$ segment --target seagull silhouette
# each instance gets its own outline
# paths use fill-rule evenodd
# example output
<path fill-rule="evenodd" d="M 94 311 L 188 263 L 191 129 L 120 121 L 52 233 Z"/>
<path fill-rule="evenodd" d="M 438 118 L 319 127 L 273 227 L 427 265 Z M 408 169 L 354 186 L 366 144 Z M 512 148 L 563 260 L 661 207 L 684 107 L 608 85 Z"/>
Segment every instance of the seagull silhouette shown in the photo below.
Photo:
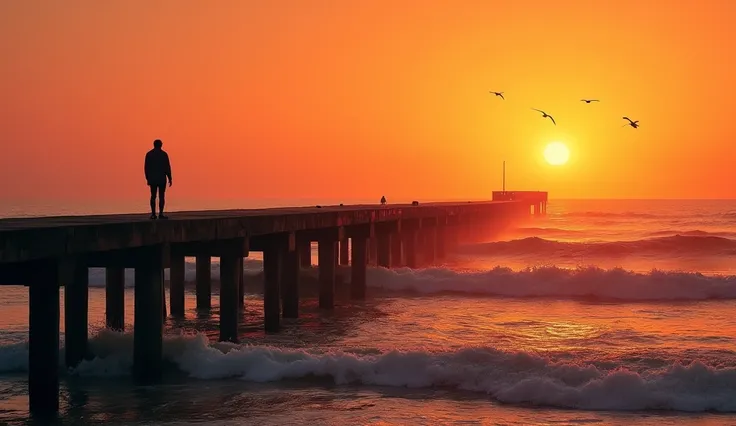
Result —
<path fill-rule="evenodd" d="M 589 104 L 592 102 L 600 102 L 599 100 L 595 99 L 581 99 L 581 101 Z"/>
<path fill-rule="evenodd" d="M 634 128 L 638 128 L 639 127 L 638 120 L 634 121 L 633 121 L 629 118 L 624 116 L 623 119 L 627 120 L 630 122 L 626 124 L 623 126 L 629 125 Z"/>
<path fill-rule="evenodd" d="M 556 125 L 556 123 L 553 117 L 545 112 L 541 110 L 535 108 L 531 108 L 534 110 L 543 113 L 542 118 L 550 118 L 554 125 Z"/>
<path fill-rule="evenodd" d="M 504 96 L 503 95 L 504 92 L 499 92 L 489 91 L 489 93 L 491 93 L 498 97 L 500 97 L 505 100 Z"/>

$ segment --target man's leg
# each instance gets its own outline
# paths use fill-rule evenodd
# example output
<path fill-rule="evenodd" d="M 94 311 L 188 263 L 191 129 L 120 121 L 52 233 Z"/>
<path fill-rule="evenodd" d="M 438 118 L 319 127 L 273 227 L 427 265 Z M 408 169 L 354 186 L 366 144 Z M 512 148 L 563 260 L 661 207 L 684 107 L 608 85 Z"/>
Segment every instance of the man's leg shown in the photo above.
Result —
<path fill-rule="evenodd" d="M 156 195 L 157 189 L 157 185 L 151 184 L 150 186 L 149 184 L 150 190 L 150 199 L 151 217 L 155 219 L 155 212 L 156 214 L 155 207 Z"/>
<path fill-rule="evenodd" d="M 159 216 L 163 218 L 164 218 L 165 196 L 166 187 L 165 184 L 160 186 L 159 186 L 158 190 L 159 196 Z"/>

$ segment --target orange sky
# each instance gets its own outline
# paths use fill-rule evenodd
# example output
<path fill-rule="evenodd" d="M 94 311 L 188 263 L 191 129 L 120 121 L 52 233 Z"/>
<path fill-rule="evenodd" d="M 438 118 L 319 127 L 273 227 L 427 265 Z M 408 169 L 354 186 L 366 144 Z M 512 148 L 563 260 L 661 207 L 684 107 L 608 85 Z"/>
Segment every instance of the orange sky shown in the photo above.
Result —
<path fill-rule="evenodd" d="M 0 144 L 0 178 L 5 184 L 0 187 L 0 202 L 21 196 L 94 199 L 147 196 L 141 163 L 154 138 L 161 138 L 172 159 L 175 197 L 220 198 L 277 197 L 376 198 L 384 194 L 391 200 L 486 198 L 492 189 L 500 189 L 501 160 L 507 159 L 509 189 L 548 189 L 553 197 L 736 198 L 736 119 L 732 116 L 736 97 L 736 1 L 545 1 L 343 0 L 91 1 L 46 2 L 28 0 L 0 2 Z M 540 160 L 544 144 L 557 140 L 567 143 L 573 153 L 567 166 L 552 167 Z M 640 121 L 640 129 L 622 128 L 624 114 Z M 541 108 L 556 117 L 557 127 L 529 108 Z M 488 95 L 488 90 L 505 91 L 506 101 Z M 581 97 L 601 98 L 601 104 L 582 104 Z"/>

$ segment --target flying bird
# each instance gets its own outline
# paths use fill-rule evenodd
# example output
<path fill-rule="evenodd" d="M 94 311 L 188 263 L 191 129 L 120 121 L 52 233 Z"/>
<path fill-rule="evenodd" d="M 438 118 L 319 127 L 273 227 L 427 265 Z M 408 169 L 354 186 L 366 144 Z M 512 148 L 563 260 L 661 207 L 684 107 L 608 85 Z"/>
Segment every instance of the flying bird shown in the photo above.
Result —
<path fill-rule="evenodd" d="M 535 108 L 531 108 L 534 110 L 543 113 L 542 118 L 550 118 L 554 125 L 556 125 L 556 123 L 553 117 L 545 112 L 541 110 Z"/>
<path fill-rule="evenodd" d="M 503 95 L 504 92 L 499 92 L 489 91 L 489 93 L 491 93 L 498 97 L 500 97 L 505 100 L 504 96 Z"/>
<path fill-rule="evenodd" d="M 581 101 L 586 103 L 589 104 L 592 102 L 600 102 L 599 100 L 595 99 L 581 99 Z"/>
<path fill-rule="evenodd" d="M 624 116 L 623 119 L 627 120 L 630 122 L 626 124 L 623 126 L 629 125 L 634 128 L 638 128 L 639 127 L 638 120 L 634 121 L 633 121 L 629 118 Z"/>

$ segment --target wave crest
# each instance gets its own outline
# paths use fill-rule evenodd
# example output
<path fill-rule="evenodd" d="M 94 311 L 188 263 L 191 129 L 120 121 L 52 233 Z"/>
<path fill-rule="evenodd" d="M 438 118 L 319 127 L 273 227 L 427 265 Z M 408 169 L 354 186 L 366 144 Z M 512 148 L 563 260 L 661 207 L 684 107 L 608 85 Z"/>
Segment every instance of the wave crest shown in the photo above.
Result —
<path fill-rule="evenodd" d="M 497 401 L 591 410 L 663 410 L 736 412 L 736 368 L 711 366 L 699 361 L 687 364 L 671 363 L 656 369 L 630 370 L 617 363 L 602 363 L 562 360 L 527 352 L 508 352 L 489 347 L 468 347 L 453 351 L 390 351 L 378 355 L 337 351 L 322 352 L 262 346 L 223 344 L 210 344 L 205 335 L 168 337 L 165 341 L 164 355 L 182 372 L 193 378 L 204 380 L 235 379 L 257 382 L 273 382 L 317 378 L 330 380 L 338 385 L 350 384 L 414 388 L 447 388 L 486 394 Z M 130 338 L 114 333 L 100 338 L 110 346 L 107 354 L 82 363 L 72 374 L 87 376 L 109 376 L 111 372 L 129 374 L 133 347 L 116 341 Z"/>
<path fill-rule="evenodd" d="M 548 255 L 564 257 L 618 257 L 635 255 L 658 254 L 703 256 L 704 255 L 736 255 L 736 240 L 710 235 L 675 235 L 630 241 L 592 242 L 564 242 L 532 237 L 508 241 L 495 242 L 466 247 L 463 252 L 487 255 L 530 255 Z"/>
<path fill-rule="evenodd" d="M 699 273 L 673 272 L 654 270 L 648 273 L 637 273 L 618 268 L 608 270 L 595 267 L 580 267 L 576 269 L 566 269 L 550 266 L 530 268 L 518 271 L 503 267 L 497 267 L 489 271 L 471 272 L 461 272 L 440 268 L 417 270 L 403 268 L 390 270 L 381 268 L 368 270 L 368 286 L 393 291 L 407 291 L 428 294 L 448 292 L 508 297 L 592 298 L 604 300 L 631 301 L 736 299 L 736 276 L 705 276 Z"/>

